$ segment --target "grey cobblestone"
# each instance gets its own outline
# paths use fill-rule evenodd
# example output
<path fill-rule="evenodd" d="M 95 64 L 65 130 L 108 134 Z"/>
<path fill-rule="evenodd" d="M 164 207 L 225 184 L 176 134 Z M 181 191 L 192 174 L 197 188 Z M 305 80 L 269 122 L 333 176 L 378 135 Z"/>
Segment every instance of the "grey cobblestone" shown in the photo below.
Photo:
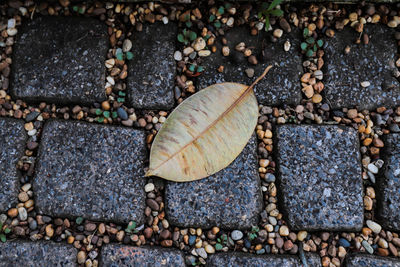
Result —
<path fill-rule="evenodd" d="M 146 157 L 145 136 L 143 131 L 121 127 L 107 126 L 78 122 L 53 120 L 44 125 L 43 134 L 39 149 L 39 157 L 36 174 L 33 181 L 33 186 L 36 198 L 36 206 L 38 211 L 43 214 L 59 217 L 76 217 L 81 216 L 87 219 L 125 223 L 133 220 L 140 224 L 144 221 L 145 196 L 144 162 Z"/>

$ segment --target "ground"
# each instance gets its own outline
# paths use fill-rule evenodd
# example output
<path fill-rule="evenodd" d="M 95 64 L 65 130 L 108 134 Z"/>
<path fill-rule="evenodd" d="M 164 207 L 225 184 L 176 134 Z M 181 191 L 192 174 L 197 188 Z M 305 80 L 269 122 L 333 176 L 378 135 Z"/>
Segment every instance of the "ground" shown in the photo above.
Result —
<path fill-rule="evenodd" d="M 393 4 L 281 4 L 282 16 L 269 16 L 271 29 L 265 30 L 266 18 L 256 16 L 261 7 L 258 3 L 214 3 L 186 5 L 153 3 L 129 4 L 103 3 L 71 3 L 67 0 L 35 3 L 10 0 L 0 5 L 0 266 L 196 266 L 399 266 L 400 197 L 400 112 L 399 5 Z M 226 168 L 208 177 L 194 182 L 176 183 L 156 177 L 143 177 L 149 166 L 149 152 L 154 138 L 172 111 L 184 100 L 205 87 L 222 82 L 252 83 L 270 63 L 274 67 L 254 88 L 259 107 L 258 122 L 253 135 L 239 156 Z M 238 133 L 232 128 L 226 142 Z"/>

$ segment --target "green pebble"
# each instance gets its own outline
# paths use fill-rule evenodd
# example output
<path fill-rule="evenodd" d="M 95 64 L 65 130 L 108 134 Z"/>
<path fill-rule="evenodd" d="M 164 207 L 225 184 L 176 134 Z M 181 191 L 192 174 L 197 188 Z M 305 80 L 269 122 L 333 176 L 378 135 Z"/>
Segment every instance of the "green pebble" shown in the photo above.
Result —
<path fill-rule="evenodd" d="M 123 98 L 119 97 L 118 99 L 117 97 L 117 102 L 121 103 L 125 102 L 125 98 Z"/>
<path fill-rule="evenodd" d="M 133 59 L 133 53 L 129 51 L 127 53 L 126 51 L 126 56 L 127 60 L 129 60 Z"/>
<path fill-rule="evenodd" d="M 104 121 L 104 117 L 97 117 L 97 121 L 100 123 L 103 123 Z"/>
<path fill-rule="evenodd" d="M 105 118 L 110 118 L 110 112 L 108 111 L 104 111 L 103 114 Z"/>
<path fill-rule="evenodd" d="M 219 243 L 215 244 L 215 249 L 218 250 L 222 250 L 223 248 L 224 247 L 220 244 Z"/>
<path fill-rule="evenodd" d="M 95 114 L 99 116 L 100 115 L 102 114 L 102 110 L 100 109 L 96 109 Z"/>
<path fill-rule="evenodd" d="M 123 60 L 123 53 L 117 53 L 116 56 L 118 60 Z"/>
<path fill-rule="evenodd" d="M 126 96 L 126 93 L 122 91 L 120 91 L 119 90 L 118 95 L 122 97 Z"/>
<path fill-rule="evenodd" d="M 114 119 L 118 117 L 118 116 L 117 112 L 113 111 L 111 114 L 111 117 Z"/>
<path fill-rule="evenodd" d="M 78 225 L 82 224 L 82 223 L 84 219 L 82 217 L 78 217 L 77 219 L 76 217 L 76 222 Z"/>

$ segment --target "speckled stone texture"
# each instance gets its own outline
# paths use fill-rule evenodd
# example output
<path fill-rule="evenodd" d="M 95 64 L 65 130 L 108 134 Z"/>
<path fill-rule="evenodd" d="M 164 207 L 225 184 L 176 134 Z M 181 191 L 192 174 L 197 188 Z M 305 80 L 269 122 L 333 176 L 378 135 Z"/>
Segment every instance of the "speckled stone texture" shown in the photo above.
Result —
<path fill-rule="evenodd" d="M 299 267 L 303 266 L 301 262 L 299 257 L 291 255 L 255 255 L 246 253 L 236 252 L 230 252 L 226 253 L 219 253 L 208 256 L 206 267 L 211 267 L 222 267 L 220 266 L 229 267 L 243 266 L 250 267 L 275 267 L 279 266 L 286 267 Z M 321 266 L 321 262 L 320 258 L 317 254 L 311 253 L 305 253 L 308 265 L 314 267 Z"/>
<path fill-rule="evenodd" d="M 141 131 L 122 127 L 108 126 L 78 122 L 51 120 L 45 124 L 39 150 L 39 154 L 36 174 L 33 180 L 33 187 L 35 194 L 36 208 L 40 213 L 57 217 L 76 217 L 81 216 L 88 219 L 103 221 L 111 221 L 119 223 L 127 223 L 132 220 L 140 224 L 144 221 L 145 196 L 144 187 L 145 183 L 144 168 L 146 158 L 145 133 Z"/>
<path fill-rule="evenodd" d="M 360 34 L 348 26 L 342 31 L 337 32 L 333 38 L 325 38 L 327 45 L 325 49 L 324 82 L 325 86 L 324 93 L 327 100 L 331 107 L 335 109 L 346 107 L 358 107 L 361 109 L 374 109 L 380 106 L 394 106 L 400 104 L 400 85 L 396 78 L 391 73 L 396 69 L 394 62 L 396 58 L 397 46 L 394 36 L 394 30 L 384 25 L 368 25 L 364 27 L 364 32 L 368 34 L 370 38 L 369 45 L 361 44 L 357 46 L 354 42 Z M 344 50 L 347 45 L 351 47 L 351 52 L 345 56 Z M 370 87 L 364 88 L 360 85 L 364 81 L 370 82 Z"/>
<path fill-rule="evenodd" d="M 48 102 L 64 104 L 76 103 L 81 104 L 88 104 L 105 100 L 105 61 L 109 44 L 106 24 L 94 18 L 70 17 L 37 17 L 32 21 L 24 22 L 19 30 L 14 48 L 11 78 L 11 93 L 13 97 L 32 102 Z"/>
<path fill-rule="evenodd" d="M 77 266 L 76 259 L 77 255 L 77 251 L 73 246 L 62 243 L 57 243 L 49 241 L 39 241 L 35 242 L 25 241 L 8 241 L 5 243 L 0 242 L 0 267 L 20 266 L 29 267 L 35 267 L 39 266 L 44 267 L 54 267 Z"/>
<path fill-rule="evenodd" d="M 0 212 L 4 212 L 13 206 L 18 202 L 19 182 L 20 175 L 16 165 L 18 161 L 24 154 L 25 147 L 27 136 L 24 127 L 23 121 L 7 118 L 0 118 Z"/>
<path fill-rule="evenodd" d="M 265 33 L 265 31 L 260 31 L 259 35 L 255 36 L 250 35 L 250 29 L 246 26 L 241 26 L 228 30 L 225 36 L 230 50 L 230 55 L 226 58 L 222 53 L 222 44 L 220 40 L 217 41 L 217 52 L 208 57 L 205 57 L 200 65 L 205 67 L 204 73 L 198 77 L 197 83 L 199 90 L 216 83 L 229 82 L 235 82 L 250 85 L 256 78 L 262 74 L 265 68 L 269 65 L 273 65 L 273 67 L 266 76 L 254 88 L 255 94 L 260 104 L 273 105 L 289 104 L 294 105 L 300 103 L 302 97 L 301 95 L 300 78 L 302 74 L 302 58 L 299 49 L 301 37 L 298 30 L 293 29 L 291 33 L 284 33 L 282 37 L 275 43 L 270 42 L 270 33 Z M 243 54 L 235 50 L 235 46 L 241 42 L 245 42 L 247 47 L 253 47 L 253 53 L 261 64 L 251 65 Z M 253 78 L 249 78 L 245 72 L 246 68 L 253 68 L 255 73 Z M 288 52 L 284 52 L 283 43 L 288 40 L 291 44 L 291 48 Z M 225 67 L 223 74 L 216 71 L 221 64 Z"/>
<path fill-rule="evenodd" d="M 345 266 L 348 267 L 400 267 L 400 261 L 398 258 L 388 257 L 384 257 L 375 255 L 371 255 L 364 253 L 354 253 L 356 254 L 351 254 L 346 257 Z"/>
<path fill-rule="evenodd" d="M 125 267 L 156 267 L 167 266 L 186 267 L 185 263 L 184 254 L 180 251 L 176 249 L 163 248 L 153 247 L 136 247 L 117 244 L 109 244 L 102 247 L 100 254 L 100 262 L 102 266 Z"/>
<path fill-rule="evenodd" d="M 357 131 L 352 128 L 343 126 L 313 125 L 283 125 L 276 128 L 278 184 L 282 197 L 283 211 L 292 230 L 325 231 L 360 231 L 363 224 L 363 190 L 358 136 Z"/>
<path fill-rule="evenodd" d="M 144 24 L 142 32 L 134 32 L 132 35 L 133 52 L 134 58 L 128 62 L 127 91 L 130 105 L 135 108 L 154 109 L 169 109 L 173 107 L 174 103 L 174 97 L 173 93 L 175 82 L 176 64 L 173 55 L 174 55 L 177 35 L 177 25 L 172 22 L 165 25 L 160 22 L 153 24 Z"/>
<path fill-rule="evenodd" d="M 385 164 L 383 168 L 382 175 L 378 179 L 377 195 L 378 205 L 377 211 L 380 218 L 380 222 L 385 228 L 400 232 L 400 155 L 400 134 L 388 134 L 384 140 L 385 144 L 384 153 L 382 153 Z"/>
<path fill-rule="evenodd" d="M 220 228 L 232 229 L 240 229 L 249 228 L 253 225 L 256 225 L 259 219 L 258 215 L 262 208 L 262 201 L 259 177 L 257 171 L 256 140 L 254 135 L 239 156 L 226 168 L 206 178 L 197 181 L 181 183 L 167 182 L 165 191 L 166 209 L 166 214 L 171 224 L 183 227 L 194 227 L 209 228 L 217 224 Z"/>

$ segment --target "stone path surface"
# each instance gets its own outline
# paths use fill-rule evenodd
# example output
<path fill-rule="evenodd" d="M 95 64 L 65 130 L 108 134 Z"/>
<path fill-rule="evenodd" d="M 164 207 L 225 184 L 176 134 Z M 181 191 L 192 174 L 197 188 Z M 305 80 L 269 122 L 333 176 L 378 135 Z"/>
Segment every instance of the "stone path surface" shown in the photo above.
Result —
<path fill-rule="evenodd" d="M 379 206 L 377 210 L 379 215 L 381 218 L 381 224 L 385 227 L 396 231 L 400 231 L 400 209 L 399 211 L 400 203 L 400 134 L 391 134 L 386 136 L 385 141 L 384 139 L 385 145 L 384 158 L 385 164 L 382 175 L 379 180 L 379 192 L 378 196 L 380 197 Z"/>
<path fill-rule="evenodd" d="M 215 225 L 226 229 L 247 228 L 256 225 L 259 219 L 258 215 L 262 208 L 262 203 L 260 183 L 257 171 L 256 139 L 254 135 L 250 141 L 239 156 L 226 168 L 206 178 L 188 183 L 183 183 L 167 182 L 165 191 L 166 211 L 167 216 L 170 222 L 176 225 L 184 227 L 196 227 L 209 228 Z"/>
<path fill-rule="evenodd" d="M 127 81 L 127 88 L 130 105 L 136 108 L 155 109 L 169 109 L 173 107 L 174 101 L 173 89 L 175 85 L 176 64 L 173 55 L 174 55 L 177 32 L 177 25 L 171 22 L 166 25 L 159 23 L 149 25 L 145 24 L 142 32 L 135 32 L 132 37 L 132 44 L 134 48 L 133 53 L 134 59 L 128 62 L 128 67 L 129 71 Z"/>
<path fill-rule="evenodd" d="M 39 212 L 48 215 L 66 217 L 76 217 L 81 216 L 87 219 L 125 223 L 133 220 L 140 224 L 144 219 L 145 197 L 144 187 L 145 183 L 143 166 L 146 157 L 145 136 L 143 131 L 121 127 L 107 126 L 77 122 L 52 120 L 45 125 L 39 151 L 39 157 L 37 169 L 33 184 L 36 195 L 36 206 Z"/>
<path fill-rule="evenodd" d="M 9 241 L 5 243 L 0 243 L 0 267 L 20 266 L 29 267 L 35 267 L 39 266 L 44 267 L 52 267 L 77 266 L 76 262 L 77 250 L 71 245 L 64 244 L 47 241 L 29 242 L 31 241 Z"/>
<path fill-rule="evenodd" d="M 19 182 L 20 175 L 17 169 L 17 163 L 24 154 L 25 144 L 27 137 L 24 127 L 23 121 L 14 119 L 0 118 L 0 212 L 4 212 L 18 202 Z"/>
<path fill-rule="evenodd" d="M 227 267 L 241 266 L 254 267 L 275 267 L 279 266 L 284 267 L 297 267 L 304 266 L 300 260 L 299 256 L 285 255 L 271 255 L 261 256 L 251 255 L 243 253 L 233 252 L 228 253 L 220 253 L 212 255 L 207 259 L 206 267 L 218 267 L 222 266 Z M 316 267 L 321 266 L 320 257 L 316 254 L 308 253 L 306 254 L 307 264 L 310 266 Z"/>
<path fill-rule="evenodd" d="M 270 64 L 274 66 L 270 71 L 266 77 L 255 86 L 254 90 L 259 103 L 267 105 L 298 104 L 301 99 L 301 89 L 299 81 L 302 73 L 302 57 L 299 52 L 300 40 L 300 36 L 299 31 L 295 30 L 290 33 L 284 33 L 282 38 L 278 39 L 275 43 L 268 41 L 271 38 L 265 32 L 255 36 L 250 35 L 249 28 L 245 26 L 232 28 L 225 36 L 227 40 L 230 53 L 226 58 L 221 52 L 223 46 L 219 41 L 217 44 L 217 52 L 211 56 L 204 58 L 202 65 L 205 67 L 205 71 L 198 79 L 198 88 L 204 88 L 216 83 L 227 82 L 235 82 L 250 85 L 264 70 Z M 239 43 L 243 41 L 254 50 L 253 55 L 262 60 L 261 64 L 253 65 L 249 63 L 247 58 L 240 52 L 236 51 L 235 48 Z M 245 72 L 247 68 L 254 68 L 254 78 L 249 78 Z M 291 47 L 288 52 L 284 51 L 284 44 L 287 40 L 291 43 Z M 224 66 L 224 72 L 220 74 L 217 70 L 220 65 Z"/>
<path fill-rule="evenodd" d="M 400 267 L 400 262 L 398 259 L 389 257 L 384 257 L 359 253 L 354 253 L 356 254 L 351 254 L 347 256 L 345 266 L 348 267 Z"/>
<path fill-rule="evenodd" d="M 357 45 L 353 42 L 358 38 L 359 33 L 348 27 L 343 30 L 336 33 L 335 37 L 326 39 L 325 60 L 330 64 L 325 64 L 325 95 L 332 108 L 335 109 L 346 107 L 358 107 L 361 109 L 374 109 L 381 106 L 396 106 L 400 104 L 400 87 L 399 83 L 392 73 L 396 70 L 394 63 L 397 50 L 396 42 L 394 38 L 387 38 L 394 35 L 394 31 L 386 26 L 382 25 L 367 25 L 364 30 L 370 36 L 369 45 Z M 350 54 L 345 54 L 344 52 L 346 45 L 351 47 Z M 360 83 L 366 81 L 371 84 L 367 87 L 363 87 Z"/>
<path fill-rule="evenodd" d="M 66 17 L 38 17 L 33 20 L 23 24 L 16 41 L 12 67 L 11 92 L 14 97 L 28 101 L 39 102 L 43 101 L 57 103 L 68 104 L 72 103 L 89 104 L 105 100 L 105 65 L 106 55 L 109 45 L 106 25 L 98 20 L 90 18 Z"/>
<path fill-rule="evenodd" d="M 362 183 L 359 144 L 357 133 L 353 128 L 339 126 L 285 125 L 277 127 L 276 133 L 277 149 L 278 179 L 283 201 L 284 210 L 287 214 L 288 222 L 293 229 L 300 230 L 355 230 L 361 230 L 363 223 L 363 187 Z"/>
<path fill-rule="evenodd" d="M 160 248 L 138 247 L 129 246 L 117 244 L 110 244 L 103 247 L 100 254 L 100 262 L 101 266 L 126 267 L 153 267 L 170 266 L 183 267 L 187 265 L 185 265 L 184 254 L 180 251 L 176 249 Z"/>

